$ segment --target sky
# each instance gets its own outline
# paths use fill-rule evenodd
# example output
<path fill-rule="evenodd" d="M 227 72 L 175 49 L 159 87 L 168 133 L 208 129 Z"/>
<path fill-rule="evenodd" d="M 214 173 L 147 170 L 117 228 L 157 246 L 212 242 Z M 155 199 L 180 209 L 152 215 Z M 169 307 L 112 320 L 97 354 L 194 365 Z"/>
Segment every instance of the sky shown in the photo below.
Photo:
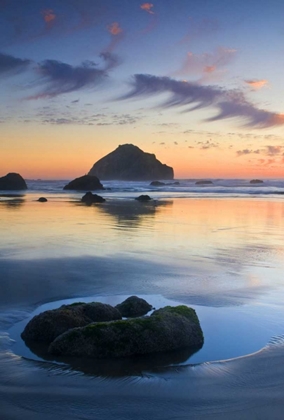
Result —
<path fill-rule="evenodd" d="M 154 0 L 150 2 L 129 0 L 0 0 L 0 177 L 9 172 L 17 172 L 27 179 L 70 179 L 86 174 L 97 160 L 114 150 L 121 144 L 132 143 L 146 152 L 154 153 L 159 160 L 174 168 L 175 178 L 284 178 L 284 97 L 283 93 L 284 45 L 284 0 Z"/>

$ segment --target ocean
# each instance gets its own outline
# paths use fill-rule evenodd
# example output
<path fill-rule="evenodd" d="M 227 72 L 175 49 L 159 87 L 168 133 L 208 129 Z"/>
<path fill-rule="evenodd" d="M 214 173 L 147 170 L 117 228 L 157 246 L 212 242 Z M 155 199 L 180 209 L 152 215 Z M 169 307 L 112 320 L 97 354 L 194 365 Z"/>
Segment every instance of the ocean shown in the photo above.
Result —
<path fill-rule="evenodd" d="M 145 419 L 151 417 L 157 419 L 221 418 L 282 419 L 284 379 L 283 280 L 284 257 L 284 180 L 267 180 L 254 184 L 247 180 L 206 180 L 212 182 L 201 185 L 194 179 L 183 180 L 164 181 L 165 185 L 154 187 L 148 182 L 104 181 L 105 190 L 98 193 L 106 199 L 105 203 L 87 206 L 80 202 L 83 192 L 62 190 L 69 180 L 27 180 L 28 191 L 0 191 L 0 412 L 3 419 Z M 139 295 L 156 307 L 183 304 L 193 307 L 199 317 L 205 340 L 203 348 L 194 354 L 184 351 L 119 361 L 54 360 L 26 347 L 20 335 L 29 318 L 43 311 L 78 301 L 100 301 L 115 305 L 131 295 Z M 140 203 L 134 199 L 141 194 L 148 194 L 153 200 Z M 45 204 L 37 201 L 42 195 L 48 200 Z"/>

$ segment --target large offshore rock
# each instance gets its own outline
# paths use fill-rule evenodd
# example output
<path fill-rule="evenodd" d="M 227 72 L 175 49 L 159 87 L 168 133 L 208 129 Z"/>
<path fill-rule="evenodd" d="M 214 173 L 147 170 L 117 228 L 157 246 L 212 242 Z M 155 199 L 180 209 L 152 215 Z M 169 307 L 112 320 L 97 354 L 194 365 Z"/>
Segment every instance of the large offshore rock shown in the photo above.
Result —
<path fill-rule="evenodd" d="M 26 326 L 21 336 L 26 341 L 33 341 L 50 343 L 57 337 L 68 330 L 77 327 L 82 327 L 93 322 L 109 321 L 114 320 L 121 319 L 121 315 L 119 311 L 110 305 L 97 302 L 93 302 L 88 304 L 84 303 L 77 303 L 69 305 L 64 305 L 57 309 L 43 312 L 33 318 Z"/>
<path fill-rule="evenodd" d="M 104 188 L 100 181 L 96 176 L 90 175 L 85 175 L 83 176 L 75 179 L 67 184 L 63 189 L 66 190 L 80 190 L 87 191 L 100 190 L 104 190 Z"/>
<path fill-rule="evenodd" d="M 20 174 L 16 173 L 8 173 L 7 175 L 0 178 L 0 190 L 25 190 L 27 189 L 27 185 L 25 181 Z"/>
<path fill-rule="evenodd" d="M 126 180 L 130 181 L 160 179 L 169 180 L 173 179 L 174 175 L 173 168 L 161 163 L 154 154 L 147 153 L 138 148 L 138 147 L 131 144 L 126 144 L 118 146 L 118 148 L 95 163 L 89 173 L 89 175 L 94 175 L 103 180 Z"/>
<path fill-rule="evenodd" d="M 56 355 L 101 358 L 109 358 L 126 357 L 145 354 L 171 351 L 189 347 L 192 348 L 200 348 L 204 343 L 203 334 L 197 316 L 194 310 L 185 306 L 179 306 L 175 307 L 167 307 L 160 310 L 156 311 L 150 316 L 110 322 L 94 323 L 82 328 L 75 328 L 66 332 L 55 339 L 50 345 L 48 351 L 52 354 Z"/>

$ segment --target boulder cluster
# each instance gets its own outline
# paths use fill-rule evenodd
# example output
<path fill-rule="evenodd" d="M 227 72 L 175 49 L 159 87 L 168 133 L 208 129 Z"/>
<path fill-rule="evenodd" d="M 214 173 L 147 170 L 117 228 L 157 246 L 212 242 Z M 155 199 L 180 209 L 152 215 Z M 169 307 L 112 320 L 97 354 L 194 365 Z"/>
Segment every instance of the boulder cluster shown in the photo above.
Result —
<path fill-rule="evenodd" d="M 69 356 L 97 358 L 111 358 L 126 357 L 161 352 L 166 352 L 186 348 L 198 348 L 202 347 L 204 339 L 197 315 L 193 309 L 183 305 L 173 307 L 169 306 L 153 311 L 150 316 L 144 316 L 154 308 L 143 299 L 133 295 L 115 307 L 98 302 L 86 303 L 80 302 L 69 305 L 64 305 L 57 309 L 46 311 L 32 318 L 26 326 L 22 334 L 22 338 L 27 344 L 38 342 L 44 343 L 50 354 L 61 356 Z"/>

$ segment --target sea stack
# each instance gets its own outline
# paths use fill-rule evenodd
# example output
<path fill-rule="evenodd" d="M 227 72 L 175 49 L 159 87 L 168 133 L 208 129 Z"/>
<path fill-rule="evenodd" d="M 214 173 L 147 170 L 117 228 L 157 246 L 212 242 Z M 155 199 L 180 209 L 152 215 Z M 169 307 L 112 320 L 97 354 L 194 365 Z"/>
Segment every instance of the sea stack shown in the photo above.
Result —
<path fill-rule="evenodd" d="M 171 180 L 174 178 L 174 173 L 173 168 L 161 163 L 154 154 L 146 153 L 136 146 L 129 144 L 119 145 L 119 147 L 95 163 L 89 173 L 89 175 L 96 176 L 102 180 L 114 180 L 137 181 L 149 181 L 154 179 Z"/>
<path fill-rule="evenodd" d="M 0 190 L 25 190 L 27 189 L 27 185 L 25 181 L 20 174 L 16 173 L 8 173 L 7 175 L 0 178 Z"/>

